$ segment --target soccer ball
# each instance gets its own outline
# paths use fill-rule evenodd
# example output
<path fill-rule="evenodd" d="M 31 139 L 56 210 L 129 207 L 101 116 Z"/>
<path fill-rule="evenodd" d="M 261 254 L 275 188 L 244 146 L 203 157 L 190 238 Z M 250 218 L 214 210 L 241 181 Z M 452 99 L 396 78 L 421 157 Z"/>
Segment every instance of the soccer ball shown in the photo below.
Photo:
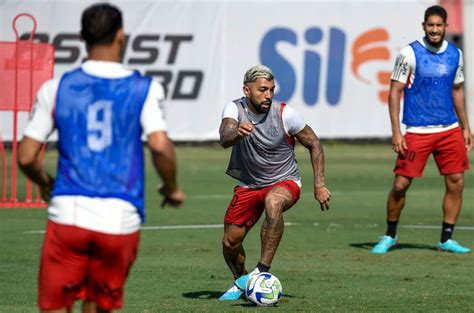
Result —
<path fill-rule="evenodd" d="M 246 296 L 249 301 L 254 304 L 260 306 L 266 306 L 275 305 L 279 300 L 282 294 L 282 286 L 278 278 L 274 275 L 270 273 L 266 272 L 262 272 L 255 275 L 251 276 L 247 284 L 246 291 Z"/>

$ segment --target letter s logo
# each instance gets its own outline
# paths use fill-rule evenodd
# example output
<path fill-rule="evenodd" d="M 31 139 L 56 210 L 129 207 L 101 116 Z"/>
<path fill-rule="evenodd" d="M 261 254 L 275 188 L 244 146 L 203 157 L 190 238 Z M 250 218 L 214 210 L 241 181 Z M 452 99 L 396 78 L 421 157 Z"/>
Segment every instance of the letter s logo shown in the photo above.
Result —
<path fill-rule="evenodd" d="M 327 103 L 332 106 L 337 106 L 341 98 L 342 90 L 346 41 L 345 33 L 340 29 L 335 27 L 331 27 L 325 32 L 319 27 L 308 27 L 304 33 L 299 35 L 294 31 L 290 29 L 281 27 L 272 29 L 267 32 L 262 40 L 260 48 L 260 59 L 262 63 L 270 67 L 273 71 L 279 84 L 279 90 L 275 96 L 278 100 L 286 102 L 292 98 L 297 85 L 301 86 L 303 100 L 306 105 L 310 106 L 314 106 L 319 102 L 320 90 L 325 82 L 325 94 Z M 279 44 L 289 44 L 295 48 L 296 52 L 301 52 L 303 56 L 303 63 L 301 67 L 297 65 L 293 64 L 278 51 Z M 327 45 L 327 57 L 319 51 L 313 47 L 323 44 Z M 306 48 L 299 43 L 298 38 L 302 38 L 302 45 L 310 44 L 310 47 Z M 327 63 L 327 69 L 326 76 L 322 76 L 322 71 L 325 67 Z M 296 74 L 295 68 L 299 69 L 299 75 Z M 296 79 L 300 77 L 300 82 Z"/>
<path fill-rule="evenodd" d="M 296 46 L 297 42 L 297 35 L 291 30 L 287 28 L 274 28 L 267 33 L 262 40 L 260 50 L 260 59 L 262 63 L 271 68 L 279 83 L 278 93 L 274 96 L 281 101 L 286 102 L 291 98 L 294 92 L 296 84 L 296 74 L 291 65 L 277 50 L 277 44 L 280 42 L 286 42 Z"/>

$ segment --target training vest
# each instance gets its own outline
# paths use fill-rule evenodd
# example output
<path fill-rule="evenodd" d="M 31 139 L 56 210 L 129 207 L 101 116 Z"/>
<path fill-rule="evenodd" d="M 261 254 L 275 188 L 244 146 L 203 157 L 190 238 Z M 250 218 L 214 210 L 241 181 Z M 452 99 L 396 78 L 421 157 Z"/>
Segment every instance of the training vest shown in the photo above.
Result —
<path fill-rule="evenodd" d="M 454 108 L 454 104 L 452 94 L 453 84 L 459 63 L 460 54 L 457 48 L 449 42 L 446 51 L 439 53 L 434 53 L 425 48 L 420 42 L 416 41 L 410 44 L 414 51 L 416 60 L 415 78 L 410 89 L 405 85 L 404 92 L 404 96 L 403 123 L 410 126 L 448 125 L 457 122 L 457 117 Z"/>
<path fill-rule="evenodd" d="M 118 198 L 132 203 L 136 208 L 143 221 L 145 217 L 144 206 L 144 171 L 143 150 L 141 138 L 142 132 L 140 117 L 152 78 L 143 76 L 135 71 L 131 76 L 117 79 L 107 79 L 89 75 L 80 68 L 63 75 L 60 81 L 57 94 L 54 115 L 55 125 L 58 131 L 59 165 L 52 195 L 80 195 L 89 197 Z"/>
<path fill-rule="evenodd" d="M 240 142 L 233 146 L 229 165 L 226 173 L 246 185 L 252 188 L 258 188 L 268 186 L 283 180 L 301 180 L 295 159 L 294 148 L 294 137 L 286 135 L 284 130 L 282 118 L 282 112 L 285 104 L 277 101 L 273 101 L 269 110 L 264 118 L 259 122 L 254 125 L 254 129 L 249 136 L 243 138 Z M 250 120 L 247 110 L 246 98 L 245 97 L 232 101 L 238 106 L 238 124 Z"/>

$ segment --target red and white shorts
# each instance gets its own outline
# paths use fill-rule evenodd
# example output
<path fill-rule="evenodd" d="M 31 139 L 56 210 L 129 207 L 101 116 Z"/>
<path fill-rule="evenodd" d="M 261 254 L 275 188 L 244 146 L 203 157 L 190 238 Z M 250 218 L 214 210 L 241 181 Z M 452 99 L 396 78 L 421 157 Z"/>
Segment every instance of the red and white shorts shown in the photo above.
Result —
<path fill-rule="evenodd" d="M 234 195 L 227 209 L 224 219 L 225 223 L 242 226 L 251 227 L 260 219 L 265 207 L 265 199 L 268 193 L 276 186 L 280 186 L 289 190 L 292 196 L 290 207 L 294 205 L 298 200 L 300 196 L 300 187 L 292 180 L 285 180 L 263 188 L 253 189 L 248 187 L 236 186 L 234 189 Z"/>
<path fill-rule="evenodd" d="M 408 148 L 405 152 L 405 156 L 399 154 L 395 165 L 394 173 L 408 177 L 421 177 L 428 158 L 432 153 L 441 175 L 461 173 L 469 169 L 469 162 L 467 156 L 467 152 L 462 134 L 460 127 L 437 133 L 423 134 L 406 132 L 405 139 Z"/>
<path fill-rule="evenodd" d="M 71 308 L 75 300 L 81 299 L 96 302 L 100 308 L 108 310 L 121 308 L 123 304 L 123 287 L 129 271 L 136 258 L 139 240 L 139 232 L 123 235 L 113 235 L 96 232 L 74 226 L 58 224 L 48 220 L 47 230 L 42 251 L 39 277 L 38 294 L 39 307 L 43 310 L 49 310 L 63 308 Z"/>

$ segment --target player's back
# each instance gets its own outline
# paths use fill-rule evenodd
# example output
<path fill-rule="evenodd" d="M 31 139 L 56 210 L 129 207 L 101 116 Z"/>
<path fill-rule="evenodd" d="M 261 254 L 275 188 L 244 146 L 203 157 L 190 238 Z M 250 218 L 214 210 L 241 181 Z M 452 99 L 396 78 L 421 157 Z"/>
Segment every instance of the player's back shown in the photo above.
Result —
<path fill-rule="evenodd" d="M 108 197 L 121 198 L 131 202 L 138 207 L 143 207 L 143 152 L 141 139 L 142 129 L 140 122 L 140 114 L 147 95 L 151 79 L 141 76 L 137 71 L 129 76 L 121 78 L 106 78 L 90 75 L 80 68 L 63 75 L 58 88 L 54 113 L 54 119 L 58 132 L 58 142 L 59 156 L 58 175 L 52 195 L 82 195 L 94 197 Z"/>

